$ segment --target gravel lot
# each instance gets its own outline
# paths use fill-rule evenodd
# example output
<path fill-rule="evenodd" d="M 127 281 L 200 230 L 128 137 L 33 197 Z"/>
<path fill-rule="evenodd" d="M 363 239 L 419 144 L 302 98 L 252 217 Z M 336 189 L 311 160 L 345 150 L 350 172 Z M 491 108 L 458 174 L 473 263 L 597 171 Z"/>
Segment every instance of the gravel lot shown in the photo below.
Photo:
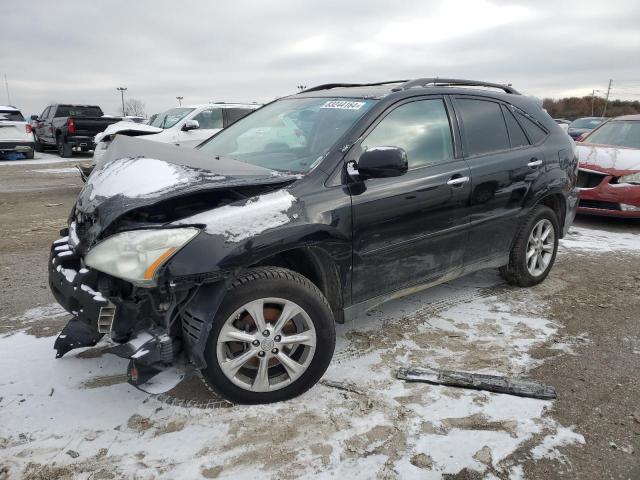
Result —
<path fill-rule="evenodd" d="M 89 156 L 63 161 L 54 155 L 40 154 L 34 161 L 0 162 L 0 274 L 4 285 L 0 305 L 0 479 L 215 478 L 406 478 L 491 479 L 521 478 L 640 479 L 640 322 L 640 222 L 580 218 L 561 247 L 555 268 L 544 283 L 527 291 L 507 286 L 490 270 L 390 303 L 339 329 L 336 356 L 322 383 L 293 401 L 267 406 L 232 406 L 211 396 L 196 377 L 166 395 L 154 398 L 127 385 L 123 360 L 102 353 L 99 346 L 55 361 L 52 344 L 68 317 L 53 301 L 45 283 L 48 247 L 59 231 L 82 184 L 73 164 Z M 394 369 L 408 364 L 531 377 L 555 386 L 559 398 L 554 402 L 421 384 L 405 384 L 391 376 Z M 333 381 L 349 386 L 346 390 L 335 388 Z"/>

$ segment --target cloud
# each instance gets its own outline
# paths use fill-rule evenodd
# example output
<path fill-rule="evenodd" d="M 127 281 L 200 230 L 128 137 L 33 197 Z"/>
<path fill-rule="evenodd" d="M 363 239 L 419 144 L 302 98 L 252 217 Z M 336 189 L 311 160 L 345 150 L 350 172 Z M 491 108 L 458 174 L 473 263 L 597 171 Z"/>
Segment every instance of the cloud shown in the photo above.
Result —
<path fill-rule="evenodd" d="M 588 94 L 594 88 L 605 89 L 609 78 L 614 78 L 613 94 L 639 100 L 640 66 L 635 60 L 640 46 L 640 3 L 634 0 L 528 1 L 485 0 L 441 1 L 409 0 L 401 3 L 375 0 L 350 2 L 333 0 L 301 2 L 290 0 L 227 2 L 124 1 L 94 2 L 71 0 L 56 3 L 40 0 L 2 5 L 0 73 L 7 73 L 13 102 L 27 113 L 39 113 L 51 100 L 99 104 L 107 113 L 118 113 L 120 99 L 116 86 L 127 86 L 127 95 L 142 100 L 151 114 L 176 105 L 176 95 L 183 95 L 185 104 L 212 101 L 267 101 L 296 91 L 296 84 L 311 85 L 336 81 L 359 82 L 438 75 L 513 83 L 519 90 L 539 96 L 561 96 L 568 92 Z"/>

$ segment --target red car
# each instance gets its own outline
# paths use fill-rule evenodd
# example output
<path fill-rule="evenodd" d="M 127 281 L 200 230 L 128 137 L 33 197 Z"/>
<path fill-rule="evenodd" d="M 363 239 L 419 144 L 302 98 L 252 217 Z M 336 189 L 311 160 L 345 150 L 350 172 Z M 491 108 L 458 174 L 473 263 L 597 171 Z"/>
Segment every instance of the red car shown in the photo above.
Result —
<path fill-rule="evenodd" d="M 627 115 L 610 120 L 595 129 L 578 142 L 579 167 L 578 184 L 580 190 L 579 213 L 619 217 L 633 217 L 640 218 L 640 115 Z"/>

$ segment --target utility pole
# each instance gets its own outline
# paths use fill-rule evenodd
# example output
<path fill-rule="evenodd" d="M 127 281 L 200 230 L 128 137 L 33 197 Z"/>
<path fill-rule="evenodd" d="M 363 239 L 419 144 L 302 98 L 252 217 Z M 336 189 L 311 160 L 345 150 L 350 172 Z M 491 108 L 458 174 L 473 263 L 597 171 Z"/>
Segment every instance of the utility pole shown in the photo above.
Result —
<path fill-rule="evenodd" d="M 7 101 L 8 105 L 11 105 L 11 101 L 10 96 L 8 83 L 6 73 L 4 75 L 6 93 L 7 97 Z"/>
<path fill-rule="evenodd" d="M 594 114 L 594 104 L 595 94 L 596 92 L 600 92 L 601 94 L 601 90 L 597 89 L 594 89 L 593 88 L 591 98 L 592 96 L 591 109 L 591 115 L 593 118 Z"/>
<path fill-rule="evenodd" d="M 178 99 L 179 105 L 180 106 L 182 105 L 182 101 L 184 97 L 182 96 L 176 96 L 177 101 Z"/>
<path fill-rule="evenodd" d="M 602 115 L 602 117 L 605 117 L 606 112 L 612 84 L 612 79 L 610 79 L 609 82 L 606 96 L 605 103 Z"/>
<path fill-rule="evenodd" d="M 121 92 L 122 106 L 122 112 L 123 117 L 126 116 L 125 106 L 124 99 L 124 92 L 128 90 L 127 89 L 126 87 L 117 87 L 117 90 Z"/>

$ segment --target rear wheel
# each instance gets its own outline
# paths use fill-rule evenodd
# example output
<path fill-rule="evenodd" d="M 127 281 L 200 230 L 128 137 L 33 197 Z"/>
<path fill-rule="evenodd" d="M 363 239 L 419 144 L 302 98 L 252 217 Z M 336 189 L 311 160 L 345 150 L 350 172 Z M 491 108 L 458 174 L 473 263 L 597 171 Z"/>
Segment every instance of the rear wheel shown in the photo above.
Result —
<path fill-rule="evenodd" d="M 33 159 L 34 157 L 34 149 L 30 149 L 29 151 L 24 153 L 26 159 Z"/>
<path fill-rule="evenodd" d="M 511 250 L 509 264 L 500 268 L 501 275 L 508 283 L 525 287 L 536 285 L 544 280 L 549 273 L 555 261 L 558 245 L 558 221 L 555 213 L 547 206 L 536 206 L 517 235 Z"/>
<path fill-rule="evenodd" d="M 36 152 L 42 152 L 44 151 L 44 147 L 42 143 L 39 141 L 37 137 L 35 137 L 34 140 L 34 148 Z"/>
<path fill-rule="evenodd" d="M 64 141 L 63 137 L 59 136 L 56 143 L 59 156 L 60 156 L 64 158 L 71 158 L 73 154 L 72 145 L 69 144 Z"/>
<path fill-rule="evenodd" d="M 207 367 L 202 373 L 205 380 L 218 393 L 235 403 L 269 403 L 289 399 L 301 394 L 313 386 L 325 372 L 331 360 L 335 345 L 335 333 L 333 317 L 327 301 L 320 291 L 306 278 L 290 270 L 273 267 L 251 269 L 233 283 L 216 315 L 205 352 Z"/>

